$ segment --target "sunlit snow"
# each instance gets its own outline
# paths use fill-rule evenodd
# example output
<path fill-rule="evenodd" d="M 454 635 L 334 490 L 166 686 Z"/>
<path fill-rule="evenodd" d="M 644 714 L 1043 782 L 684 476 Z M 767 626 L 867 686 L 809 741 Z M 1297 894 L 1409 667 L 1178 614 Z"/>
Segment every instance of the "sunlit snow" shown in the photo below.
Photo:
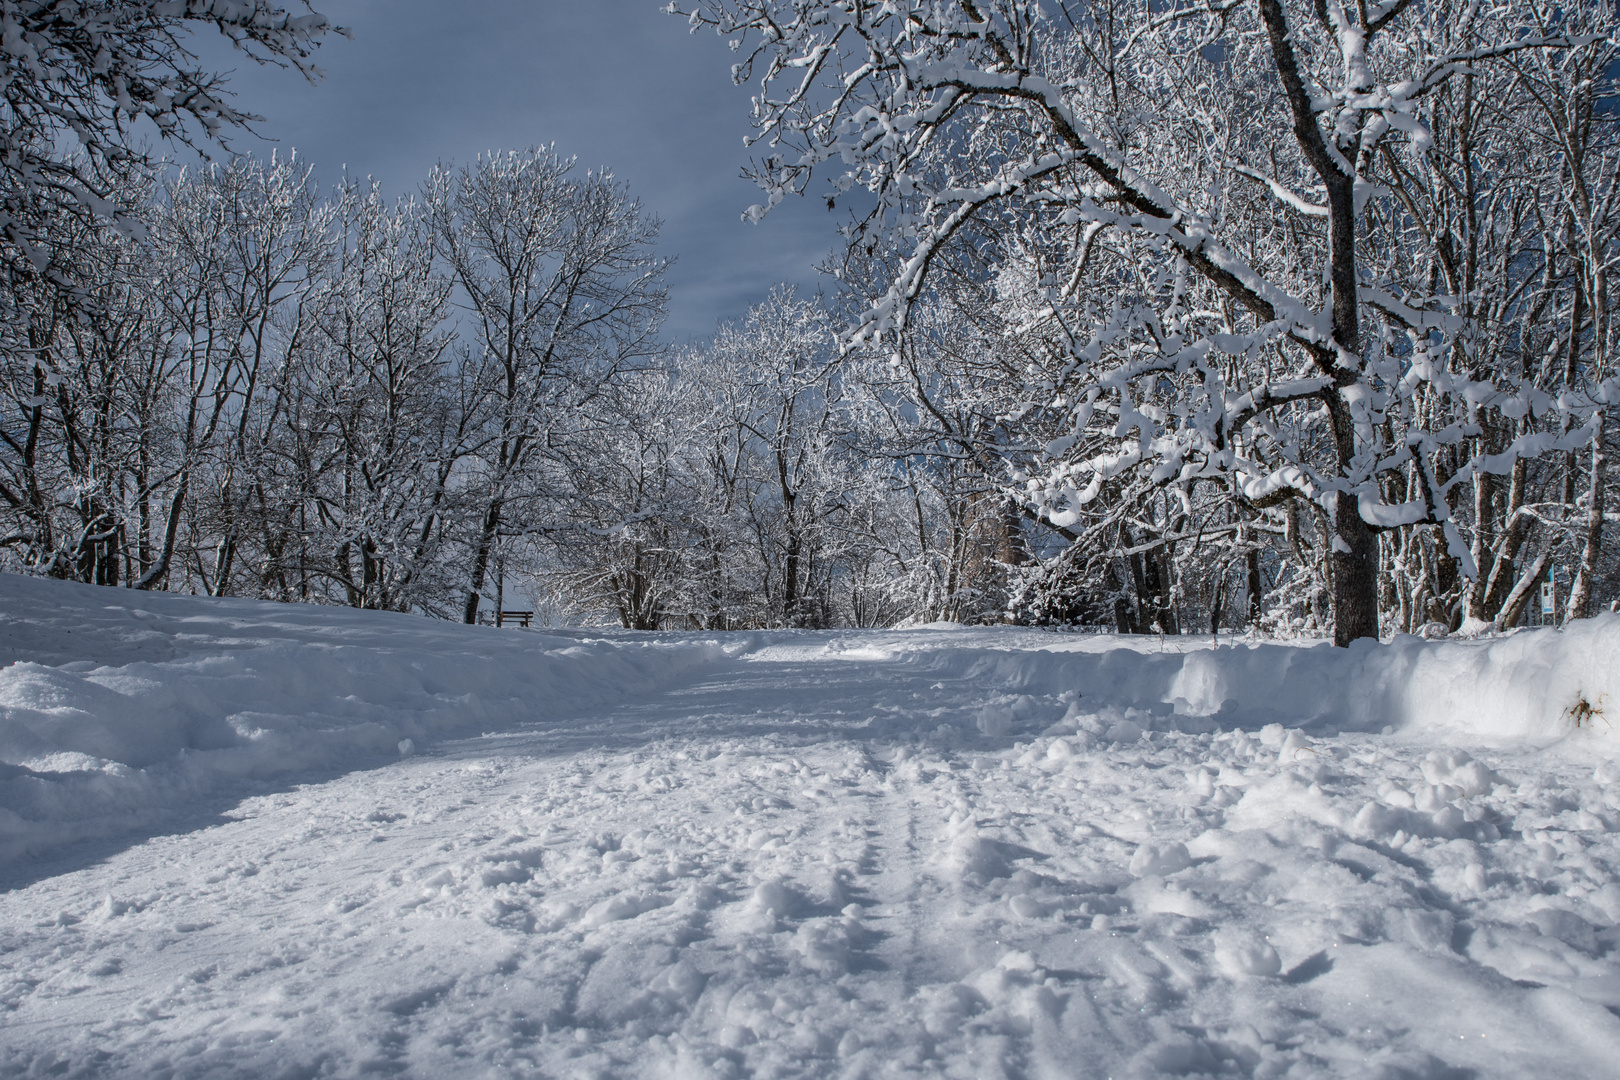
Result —
<path fill-rule="evenodd" d="M 1487 641 L 1315 647 L 1063 635 L 1008 628 L 714 635 L 474 629 L 395 615 L 134 593 L 0 575 L 0 979 L 0 1076 L 904 1076 L 1601 1077 L 1620 1061 L 1620 737 L 1610 727 L 1620 675 L 1620 618 Z"/>

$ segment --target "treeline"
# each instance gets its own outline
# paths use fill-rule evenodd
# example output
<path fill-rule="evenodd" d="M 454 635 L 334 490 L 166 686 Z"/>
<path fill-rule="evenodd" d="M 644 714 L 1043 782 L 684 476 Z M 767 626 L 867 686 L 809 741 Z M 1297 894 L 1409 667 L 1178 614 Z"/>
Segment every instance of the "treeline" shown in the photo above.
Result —
<path fill-rule="evenodd" d="M 1149 9 L 1127 2 L 844 5 L 843 0 L 698 0 L 687 17 L 732 38 L 764 85 L 753 122 L 772 149 L 755 163 L 768 208 L 823 175 L 832 207 L 861 187 L 830 301 L 777 290 L 708 342 L 672 350 L 658 333 L 666 302 L 656 226 L 624 186 L 546 151 L 496 155 L 435 173 L 403 201 L 354 181 L 322 194 L 300 164 L 251 160 L 168 174 L 98 144 L 74 163 L 31 141 L 43 166 L 0 175 L 1 324 L 0 555 L 11 569 L 104 584 L 404 610 L 471 621 L 535 601 L 550 619 L 613 619 L 631 628 L 887 625 L 909 620 L 1014 621 L 1170 634 L 1226 628 L 1353 639 L 1385 632 L 1474 632 L 1523 624 L 1550 581 L 1558 620 L 1594 615 L 1620 598 L 1614 455 L 1620 409 L 1620 37 L 1607 4 L 1246 3 Z M 78 50 L 88 101 L 103 101 L 98 52 Z"/>
<path fill-rule="evenodd" d="M 243 159 L 145 181 L 117 222 L 87 211 L 42 230 L 50 267 L 12 266 L 12 347 L 3 356 L 8 411 L 0 467 L 9 568 L 109 585 L 419 612 L 437 617 L 490 622 L 497 607 L 540 605 L 548 619 L 615 621 L 632 628 L 882 625 L 939 619 L 1099 626 L 1142 634 L 1246 627 L 1283 635 L 1331 628 L 1332 525 L 1310 500 L 1234 500 L 1231 485 L 1170 486 L 1144 469 L 1109 479 L 1090 514 L 1069 520 L 1045 511 L 1030 476 L 1074 439 L 1073 417 L 1050 399 L 1066 363 L 1013 277 L 959 271 L 914 311 L 899 348 L 847 342 L 851 313 L 779 288 L 708 342 L 673 350 L 657 334 L 666 304 L 656 226 L 624 186 L 541 149 L 434 171 L 416 196 L 390 201 L 373 185 L 347 181 L 322 194 L 302 162 Z M 1578 564 L 1597 520 L 1601 575 L 1587 607 L 1615 594 L 1615 552 L 1600 534 L 1609 478 L 1590 450 L 1520 458 L 1503 481 L 1482 474 L 1452 507 L 1487 572 L 1468 580 L 1439 527 L 1410 525 L 1381 535 L 1380 600 L 1386 628 L 1523 618 L 1550 566 Z M 1568 385 L 1592 333 L 1578 272 L 1549 234 L 1516 233 L 1498 318 L 1514 327 L 1484 339 L 1491 352 L 1539 357 L 1538 376 L 1552 392 Z M 1569 429 L 1567 417 L 1474 411 L 1482 443 Z"/>
<path fill-rule="evenodd" d="M 991 552 L 1003 523 L 989 477 L 961 488 L 948 456 L 888 452 L 882 430 L 907 427 L 891 396 L 871 392 L 859 362 L 838 356 L 835 318 L 819 304 L 778 291 L 703 347 L 671 352 L 657 336 L 666 301 L 654 223 L 622 185 L 544 150 L 487 157 L 466 168 L 435 170 L 416 197 L 389 202 L 374 185 L 348 182 L 323 195 L 303 163 L 239 158 L 124 192 L 117 222 L 87 210 L 38 229 L 49 269 L 14 261 L 9 317 L 17 346 L 4 351 L 3 551 L 11 569 L 108 585 L 412 611 L 473 622 L 538 598 L 555 618 L 615 617 L 629 627 L 887 624 L 911 616 L 966 618 L 999 609 L 1001 575 Z"/>
<path fill-rule="evenodd" d="M 3 542 L 16 569 L 103 584 L 401 609 L 474 619 L 503 538 L 558 492 L 567 448 L 589 428 L 618 375 L 651 358 L 664 297 L 652 244 L 657 228 L 611 177 L 580 175 L 550 152 L 485 158 L 472 168 L 434 172 L 419 198 L 388 203 L 375 187 L 349 182 L 322 198 L 303 164 L 245 159 L 176 175 L 137 199 L 121 191 L 122 217 L 61 213 L 37 234 L 50 262 L 12 266 L 13 336 L 28 346 L 6 350 L 4 376 L 9 402 L 0 490 L 10 519 Z"/>

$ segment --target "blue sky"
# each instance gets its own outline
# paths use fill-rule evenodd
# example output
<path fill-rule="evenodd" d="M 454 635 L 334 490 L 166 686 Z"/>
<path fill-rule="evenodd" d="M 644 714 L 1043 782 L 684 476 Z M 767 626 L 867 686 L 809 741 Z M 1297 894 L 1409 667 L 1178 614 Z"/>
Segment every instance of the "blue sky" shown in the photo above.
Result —
<path fill-rule="evenodd" d="M 814 267 L 833 245 L 838 218 L 817 198 L 788 200 L 757 227 L 739 217 L 761 194 L 738 174 L 748 159 L 748 92 L 730 83 L 731 50 L 711 33 L 689 34 L 684 20 L 660 12 L 661 0 L 316 0 L 316 8 L 353 31 L 353 40 L 329 38 L 317 58 L 328 74 L 321 84 L 309 87 L 295 72 L 259 68 L 211 41 L 197 43 L 206 61 L 231 70 L 240 108 L 264 116 L 256 137 L 238 135 L 232 149 L 258 154 L 295 149 L 329 184 L 342 170 L 376 177 L 391 195 L 415 190 L 436 161 L 467 162 L 481 152 L 550 143 L 588 168 L 611 168 L 664 224 L 660 251 L 679 260 L 670 273 L 671 301 L 666 333 L 673 341 L 708 335 L 718 320 L 738 318 L 777 281 L 793 282 L 807 295 L 819 285 Z"/>

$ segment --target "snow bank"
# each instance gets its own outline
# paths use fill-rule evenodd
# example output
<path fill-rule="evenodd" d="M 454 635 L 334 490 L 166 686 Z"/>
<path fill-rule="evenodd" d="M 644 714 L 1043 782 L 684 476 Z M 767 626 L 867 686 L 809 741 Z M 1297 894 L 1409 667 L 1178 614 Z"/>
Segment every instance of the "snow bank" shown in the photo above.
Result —
<path fill-rule="evenodd" d="M 1029 728 L 1025 721 L 1041 697 L 1071 696 L 1070 714 L 1094 713 L 1145 726 L 1257 728 L 1274 722 L 1321 731 L 1404 731 L 1446 735 L 1460 741 L 1552 740 L 1585 728 L 1598 744 L 1620 749 L 1613 726 L 1620 697 L 1620 618 L 1608 614 L 1557 630 L 1531 630 L 1489 639 L 1431 641 L 1404 635 L 1389 643 L 1359 642 L 1347 650 L 1324 645 L 1247 644 L 1200 647 L 1191 639 L 1166 639 L 1155 653 L 1153 639 L 1048 638 L 1037 646 L 1027 631 L 897 634 L 882 644 L 898 659 L 943 673 L 968 672 L 973 681 L 1005 695 L 979 713 L 978 726 L 988 735 Z M 858 655 L 870 658 L 874 647 L 868 639 Z M 1106 648 L 1110 640 L 1129 647 Z"/>
<path fill-rule="evenodd" d="M 0 578 L 0 662 L 0 728 L 13 853 L 167 814 L 148 842 L 0 871 L 7 917 L 0 925 L 0 1076 L 298 1075 L 505 1076 L 1159 1076 L 1413 1078 L 1613 1077 L 1620 1047 L 1620 759 L 1593 761 L 1615 738 L 1603 718 L 1574 730 L 1573 700 L 1605 707 L 1615 671 L 1616 620 L 1478 642 L 1399 642 L 1350 650 L 1272 645 L 1182 651 L 1192 640 L 1114 639 L 999 627 L 736 635 L 729 651 L 700 635 L 526 634 L 343 611 L 153 597 Z M 400 754 L 398 741 L 495 730 L 369 769 Z"/>
<path fill-rule="evenodd" d="M 665 639 L 546 634 L 444 624 L 407 615 L 150 594 L 25 578 L 0 574 L 0 779 L 0 863 L 77 840 L 123 833 L 151 825 L 233 782 L 311 770 L 358 768 L 397 758 L 432 740 L 535 723 L 658 688 L 726 655 L 726 646 L 690 635 Z"/>
<path fill-rule="evenodd" d="M 1273 723 L 1319 731 L 1398 730 L 1438 734 L 1449 744 L 1555 739 L 1579 728 L 1588 743 L 1619 748 L 1610 715 L 1620 697 L 1620 618 L 1605 616 L 1558 631 L 1537 631 L 1478 641 L 1400 640 L 1345 649 L 1268 644 L 1210 648 L 1181 640 L 1058 635 L 1025 629 L 937 627 L 853 635 L 798 633 L 725 636 L 523 632 L 451 625 L 398 614 L 149 594 L 0 575 L 0 863 L 72 842 L 148 828 L 177 814 L 203 812 L 200 798 L 233 796 L 270 777 L 375 766 L 443 738 L 506 730 L 577 713 L 671 685 L 730 655 L 896 664 L 972 686 L 974 699 L 948 719 L 995 738 L 1066 726 L 1102 742 L 1130 742 L 1149 729 L 1259 728 Z M 897 712 L 890 720 L 908 730 L 913 720 Z M 888 730 L 876 716 L 867 738 Z"/>

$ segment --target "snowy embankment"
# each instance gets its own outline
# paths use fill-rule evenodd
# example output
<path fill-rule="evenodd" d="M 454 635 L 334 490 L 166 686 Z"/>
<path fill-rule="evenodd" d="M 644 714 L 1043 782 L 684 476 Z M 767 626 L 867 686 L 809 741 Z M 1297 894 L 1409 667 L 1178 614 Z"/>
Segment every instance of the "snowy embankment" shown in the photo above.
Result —
<path fill-rule="evenodd" d="M 1115 1078 L 1214 1077 L 1427 1080 L 1612 1077 L 1620 1052 L 1620 692 L 1620 619 L 1483 641 L 1398 643 L 1343 649 L 1061 635 L 1007 628 L 665 637 L 504 633 L 367 613 L 158 597 L 0 577 L 0 744 L 12 834 L 47 854 L 0 867 L 0 1077 L 410 1076 Z M 123 830 L 127 843 L 66 844 Z"/>
<path fill-rule="evenodd" d="M 149 827 L 202 796 L 229 792 L 234 781 L 381 764 L 432 740 L 519 727 L 654 690 L 769 639 L 758 635 L 673 635 L 660 639 L 506 632 L 436 623 L 404 615 L 126 592 L 0 575 L 0 863 L 72 842 Z M 862 635 L 861 651 L 1007 692 L 972 718 L 986 736 L 1006 735 L 1039 697 L 1065 697 L 1070 717 L 1088 717 L 1081 739 L 1114 741 L 1140 730 L 1213 730 L 1281 723 L 1313 731 L 1397 729 L 1451 734 L 1460 741 L 1558 738 L 1580 719 L 1609 736 L 1608 703 L 1620 697 L 1620 619 L 1604 616 L 1556 634 L 1530 632 L 1481 642 L 1430 642 L 1415 638 L 1345 650 L 1265 644 L 1203 649 L 1197 639 L 1122 639 L 1007 630 L 975 633 L 965 649 L 958 633 L 923 630 Z"/>
<path fill-rule="evenodd" d="M 1039 651 L 929 650 L 916 652 L 912 660 L 948 672 L 970 666 L 979 682 L 1036 695 L 1070 693 L 1080 702 L 1072 711 L 1128 719 L 1148 729 L 1213 730 L 1281 723 L 1314 731 L 1400 731 L 1473 743 L 1521 739 L 1552 740 L 1590 723 L 1604 737 L 1614 734 L 1608 716 L 1620 695 L 1620 619 L 1606 614 L 1557 632 L 1521 632 L 1496 639 L 1430 641 L 1406 635 L 1388 644 L 1360 641 L 1348 649 L 1245 643 L 1200 648 L 1210 639 L 1134 639 L 1048 636 Z M 897 638 L 890 648 L 897 653 L 917 649 L 916 639 Z M 982 718 L 982 726 L 999 726 L 993 709 Z M 1620 737 L 1606 742 L 1620 752 Z"/>
<path fill-rule="evenodd" d="M 152 827 L 210 794 L 227 794 L 241 781 L 376 765 L 410 752 L 420 743 L 562 717 L 670 683 L 724 657 L 726 646 L 691 637 L 658 642 L 461 627 L 398 614 L 140 593 L 0 574 L 0 863 L 72 842 Z"/>

